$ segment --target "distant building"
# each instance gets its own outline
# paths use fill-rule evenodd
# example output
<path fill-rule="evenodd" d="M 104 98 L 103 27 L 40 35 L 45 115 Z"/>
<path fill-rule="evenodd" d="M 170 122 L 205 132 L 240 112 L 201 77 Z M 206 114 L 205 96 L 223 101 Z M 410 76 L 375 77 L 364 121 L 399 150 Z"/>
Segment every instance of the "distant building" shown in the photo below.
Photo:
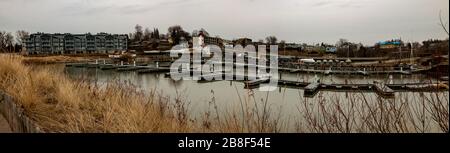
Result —
<path fill-rule="evenodd" d="M 223 46 L 223 42 L 221 38 L 215 37 L 204 37 L 204 43 L 208 45 L 209 44 L 220 46 Z"/>
<path fill-rule="evenodd" d="M 336 53 L 337 51 L 337 47 L 328 46 L 328 48 L 327 46 L 325 52 L 328 53 Z"/>
<path fill-rule="evenodd" d="M 302 51 L 303 50 L 307 52 L 318 51 L 319 49 L 320 51 L 319 46 L 311 45 L 303 45 L 302 47 Z"/>
<path fill-rule="evenodd" d="M 226 46 L 232 46 L 233 42 L 230 40 L 222 39 L 223 45 Z"/>
<path fill-rule="evenodd" d="M 301 48 L 301 44 L 291 43 L 286 43 L 285 46 L 287 48 L 293 48 L 294 49 Z"/>
<path fill-rule="evenodd" d="M 301 44 L 291 43 L 286 43 L 285 45 L 285 49 L 288 50 L 302 51 L 302 45 Z"/>
<path fill-rule="evenodd" d="M 53 34 L 43 33 L 36 33 L 30 35 L 25 41 L 25 47 L 28 54 L 66 54 L 89 53 L 111 53 L 116 51 L 120 51 L 127 50 L 127 46 L 128 36 L 125 34 L 115 34 L 99 33 L 95 35 L 89 34 L 72 34 L 68 33 L 62 34 L 57 33 Z"/>
<path fill-rule="evenodd" d="M 252 39 L 246 38 L 238 38 L 240 39 L 233 40 L 233 44 L 236 45 L 240 45 L 244 46 L 248 45 L 253 44 L 252 41 Z"/>
<path fill-rule="evenodd" d="M 217 37 L 211 37 L 203 33 L 203 31 L 200 31 L 198 36 L 199 38 L 202 42 L 201 44 L 204 45 L 213 45 L 220 46 L 218 47 L 224 46 L 223 41 L 221 38 Z"/>
<path fill-rule="evenodd" d="M 431 54 L 435 54 L 448 55 L 449 49 L 449 40 L 447 39 L 445 40 L 429 40 L 423 41 L 423 45 L 419 49 L 425 53 Z M 417 47 L 414 49 L 418 49 L 418 47 Z"/>
<path fill-rule="evenodd" d="M 170 43 L 168 39 L 160 39 L 158 42 L 157 49 L 160 50 L 170 50 L 172 47 L 172 43 Z"/>
<path fill-rule="evenodd" d="M 389 40 L 391 41 L 387 41 L 379 42 L 378 45 L 379 45 L 381 49 L 391 49 L 399 47 L 403 44 L 401 40 Z"/>

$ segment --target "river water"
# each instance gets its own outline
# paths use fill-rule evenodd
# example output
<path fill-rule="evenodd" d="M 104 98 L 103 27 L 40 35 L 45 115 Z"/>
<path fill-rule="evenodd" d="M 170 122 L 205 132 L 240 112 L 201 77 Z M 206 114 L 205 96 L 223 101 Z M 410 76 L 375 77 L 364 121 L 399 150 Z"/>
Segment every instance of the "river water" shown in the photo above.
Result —
<path fill-rule="evenodd" d="M 270 112 L 274 113 L 285 121 L 288 125 L 287 131 L 292 131 L 294 124 L 301 120 L 305 101 L 312 102 L 319 101 L 320 97 L 330 101 L 340 100 L 338 101 L 349 101 L 349 95 L 354 94 L 356 92 L 330 91 L 320 91 L 315 97 L 309 98 L 304 98 L 302 89 L 296 89 L 280 87 L 277 90 L 268 92 L 266 91 L 244 89 L 244 82 L 226 81 L 220 81 L 201 83 L 196 81 L 188 80 L 173 81 L 172 79 L 164 77 L 164 73 L 157 73 L 139 74 L 133 71 L 123 72 L 118 72 L 114 70 L 102 70 L 94 68 L 89 68 L 67 67 L 61 64 L 55 66 L 64 70 L 70 76 L 74 78 L 80 78 L 94 80 L 98 83 L 103 84 L 112 81 L 117 81 L 126 82 L 136 86 L 144 91 L 149 91 L 153 90 L 168 96 L 172 99 L 179 97 L 189 103 L 188 108 L 194 117 L 200 117 L 206 111 L 212 109 L 210 101 L 214 100 L 218 107 L 219 112 L 241 111 L 243 105 L 252 105 L 256 104 L 261 106 L 265 104 Z M 371 75 L 367 76 L 357 75 L 332 75 L 310 74 L 282 73 L 281 77 L 285 80 L 292 80 L 296 81 L 303 80 L 310 80 L 315 77 L 320 78 L 322 83 L 371 83 L 374 81 L 378 81 L 396 83 L 414 83 L 430 81 L 436 82 L 423 74 L 403 75 Z M 396 94 L 396 98 L 405 98 L 413 96 L 418 93 L 401 92 Z M 370 92 L 358 92 L 355 94 L 361 94 L 370 98 L 367 99 L 377 99 L 376 93 Z M 414 98 L 410 98 L 406 100 L 415 103 L 420 100 Z M 448 102 L 448 91 L 441 93 L 446 97 Z"/>

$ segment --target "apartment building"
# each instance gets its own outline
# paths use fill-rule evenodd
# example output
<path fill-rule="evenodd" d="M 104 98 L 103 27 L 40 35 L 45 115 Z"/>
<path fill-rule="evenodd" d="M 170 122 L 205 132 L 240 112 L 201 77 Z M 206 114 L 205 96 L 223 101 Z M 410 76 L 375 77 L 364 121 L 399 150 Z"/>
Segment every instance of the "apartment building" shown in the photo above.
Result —
<path fill-rule="evenodd" d="M 73 34 L 67 33 L 63 34 L 57 33 L 53 34 L 43 33 L 34 33 L 29 36 L 25 41 L 25 47 L 28 54 L 78 54 L 101 53 L 112 53 L 116 51 L 120 51 L 127 50 L 127 46 L 128 36 L 125 34 L 117 34 L 99 33 L 94 35 L 89 33 L 85 34 Z"/>

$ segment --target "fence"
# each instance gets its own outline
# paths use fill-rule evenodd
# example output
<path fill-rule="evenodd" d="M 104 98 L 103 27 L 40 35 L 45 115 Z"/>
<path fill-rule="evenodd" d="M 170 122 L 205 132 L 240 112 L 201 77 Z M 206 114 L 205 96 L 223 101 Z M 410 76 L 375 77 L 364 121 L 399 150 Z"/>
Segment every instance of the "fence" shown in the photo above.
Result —
<path fill-rule="evenodd" d="M 44 131 L 31 119 L 24 113 L 24 109 L 21 106 L 21 105 L 15 102 L 12 97 L 1 91 L 0 92 L 0 112 L 8 122 L 12 131 L 18 133 L 43 133 Z"/>

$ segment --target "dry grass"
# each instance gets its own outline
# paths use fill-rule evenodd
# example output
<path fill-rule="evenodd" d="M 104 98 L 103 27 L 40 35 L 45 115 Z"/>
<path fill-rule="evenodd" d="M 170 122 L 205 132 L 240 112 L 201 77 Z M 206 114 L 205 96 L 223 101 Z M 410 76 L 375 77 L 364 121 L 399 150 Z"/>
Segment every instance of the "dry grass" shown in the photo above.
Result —
<path fill-rule="evenodd" d="M 114 83 L 108 84 L 105 88 L 101 88 L 97 85 L 93 85 L 87 82 L 70 80 L 63 74 L 49 70 L 43 70 L 35 71 L 22 64 L 22 58 L 15 56 L 2 56 L 0 62 L 0 89 L 6 92 L 16 99 L 23 107 L 28 115 L 47 131 L 52 132 L 183 132 L 192 131 L 192 127 L 187 124 L 180 124 L 175 114 L 177 112 L 167 105 L 165 97 L 158 96 L 153 93 L 147 96 L 130 86 Z"/>
<path fill-rule="evenodd" d="M 226 113 L 216 119 L 209 119 L 206 115 L 200 119 L 191 118 L 188 108 L 188 103 L 178 96 L 172 102 L 170 97 L 165 96 L 154 91 L 146 93 L 129 84 L 120 82 L 110 82 L 103 86 L 86 81 L 69 79 L 64 73 L 46 69 L 32 69 L 32 67 L 24 65 L 24 57 L 11 55 L 0 55 L 0 89 L 13 97 L 25 109 L 25 113 L 38 123 L 46 132 L 273 132 L 268 128 L 265 130 L 254 130 L 254 128 L 243 128 L 243 123 L 248 126 L 248 124 L 242 121 L 255 119 L 251 117 L 243 118 L 238 117 L 234 114 L 239 114 L 242 112 L 234 112 Z M 216 105 L 217 117 L 219 114 Z"/>
<path fill-rule="evenodd" d="M 87 81 L 70 79 L 62 72 L 46 69 L 35 69 L 24 64 L 24 57 L 11 55 L 0 55 L 0 90 L 10 94 L 25 109 L 25 113 L 34 120 L 47 132 L 293 132 L 371 132 L 388 133 L 421 132 L 448 132 L 449 107 L 448 92 L 440 93 L 414 93 L 414 97 L 407 94 L 400 94 L 393 100 L 385 99 L 375 96 L 367 96 L 361 93 L 352 93 L 343 99 L 338 94 L 324 95 L 320 92 L 317 99 L 299 99 L 299 109 L 300 117 L 295 118 L 294 130 L 290 130 L 294 126 L 281 118 L 282 112 L 269 106 L 269 94 L 260 100 L 256 98 L 252 90 L 247 90 L 247 93 L 239 93 L 235 85 L 236 94 L 239 98 L 238 105 L 229 110 L 217 107 L 213 89 L 211 93 L 210 107 L 197 118 L 193 117 L 189 109 L 189 102 L 178 96 L 171 98 L 153 90 L 149 92 L 145 92 L 127 83 L 117 82 L 110 82 L 103 86 Z"/>
<path fill-rule="evenodd" d="M 101 56 L 73 56 L 59 55 L 56 55 L 52 56 L 45 56 L 41 57 L 37 56 L 24 56 L 22 59 L 24 63 L 29 64 L 51 64 L 55 63 L 74 62 L 85 62 L 94 60 L 100 58 L 102 58 Z M 105 58 L 104 56 L 103 57 L 104 58 Z"/>
<path fill-rule="evenodd" d="M 303 100 L 303 108 L 299 112 L 303 115 L 306 122 L 303 130 L 322 133 L 349 133 L 353 132 L 362 133 L 425 133 L 436 132 L 449 133 L 449 105 L 448 92 L 419 93 L 398 93 L 394 99 L 385 99 L 378 96 L 366 96 L 366 94 L 358 93 L 347 94 L 349 97 L 342 101 L 339 97 L 334 97 L 330 100 L 320 93 L 318 101 L 313 101 Z"/>

